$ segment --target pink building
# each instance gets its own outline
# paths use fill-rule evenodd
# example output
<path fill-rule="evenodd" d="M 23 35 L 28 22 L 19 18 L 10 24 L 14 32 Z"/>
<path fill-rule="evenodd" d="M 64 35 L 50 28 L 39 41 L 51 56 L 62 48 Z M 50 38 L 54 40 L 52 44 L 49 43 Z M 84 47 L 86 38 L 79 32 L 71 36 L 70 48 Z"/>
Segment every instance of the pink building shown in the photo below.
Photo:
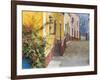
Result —
<path fill-rule="evenodd" d="M 70 35 L 71 39 L 79 39 L 79 16 L 76 14 L 72 14 L 71 12 L 70 17 Z"/>

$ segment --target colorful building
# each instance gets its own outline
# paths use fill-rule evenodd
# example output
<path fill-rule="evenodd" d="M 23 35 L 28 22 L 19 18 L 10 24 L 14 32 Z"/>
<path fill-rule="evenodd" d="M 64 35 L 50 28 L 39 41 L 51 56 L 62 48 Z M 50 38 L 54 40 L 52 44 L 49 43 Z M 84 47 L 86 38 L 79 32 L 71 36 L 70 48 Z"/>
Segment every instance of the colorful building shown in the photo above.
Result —
<path fill-rule="evenodd" d="M 70 37 L 73 39 L 79 39 L 79 16 L 76 14 L 72 14 L 71 12 L 70 17 L 71 17 L 70 26 Z"/>
<path fill-rule="evenodd" d="M 84 14 L 79 14 L 79 18 L 80 24 L 79 23 L 80 27 L 80 39 L 83 40 L 89 40 L 89 14 L 82 13 Z"/>
<path fill-rule="evenodd" d="M 53 56 L 58 55 L 63 55 L 66 45 L 66 42 L 72 39 L 79 39 L 79 18 L 77 14 L 56 12 L 37 12 L 27 11 L 23 11 L 22 14 L 22 19 L 23 27 L 26 27 L 28 31 L 29 30 L 31 26 L 31 28 L 30 33 L 32 29 L 32 33 L 35 34 L 35 38 L 32 34 L 34 44 L 32 45 L 36 46 L 38 45 L 34 43 L 38 43 L 42 45 L 45 44 L 45 45 L 43 52 L 43 61 L 44 59 L 43 63 L 45 67 L 48 65 L 51 60 Z M 39 52 L 39 50 L 36 51 Z M 37 39 L 38 38 L 40 39 Z"/>
<path fill-rule="evenodd" d="M 63 13 L 58 13 L 54 12 L 52 13 L 50 12 L 46 13 L 45 11 L 46 19 L 44 24 L 47 23 L 49 24 L 45 25 L 44 30 L 45 28 L 44 34 L 46 34 L 45 39 L 46 37 L 46 42 L 50 43 L 48 44 L 46 44 L 45 51 L 46 56 L 44 57 L 46 57 L 45 61 L 47 62 L 45 62 L 47 66 L 50 61 L 52 57 L 52 56 L 56 55 L 60 55 L 61 50 L 60 52 L 61 46 L 61 42 L 64 38 L 64 26 L 63 28 L 64 24 L 64 17 Z M 57 50 L 59 51 L 56 51 Z"/>

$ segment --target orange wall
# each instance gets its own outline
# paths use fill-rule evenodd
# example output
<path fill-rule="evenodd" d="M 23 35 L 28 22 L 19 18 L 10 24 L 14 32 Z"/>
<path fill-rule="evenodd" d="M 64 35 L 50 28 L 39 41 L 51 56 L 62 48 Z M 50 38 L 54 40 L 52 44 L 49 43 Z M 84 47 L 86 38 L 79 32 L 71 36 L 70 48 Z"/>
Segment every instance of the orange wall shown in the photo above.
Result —
<path fill-rule="evenodd" d="M 27 26 L 25 27 L 30 27 L 31 24 L 32 27 L 34 31 L 35 29 L 35 31 L 41 28 L 42 28 L 38 33 L 37 31 L 38 36 L 44 37 L 43 36 L 43 24 L 44 26 L 43 21 L 43 13 L 47 14 L 45 15 L 46 19 L 45 25 L 46 23 L 45 28 L 46 38 L 45 36 L 46 40 L 46 44 L 47 43 L 45 48 L 45 52 L 44 52 L 46 55 L 47 56 L 54 43 L 55 39 L 55 38 L 59 40 L 60 38 L 60 22 L 61 24 L 61 39 L 65 38 L 64 37 L 64 17 L 62 13 L 56 13 L 42 12 L 37 12 L 27 11 L 23 11 L 22 14 L 22 21 L 23 25 Z M 50 14 L 53 18 L 53 23 L 55 19 L 56 21 L 56 34 L 54 35 L 50 34 L 49 29 L 50 24 L 47 24 L 50 22 L 49 17 Z M 50 26 L 54 27 L 54 23 Z"/>
<path fill-rule="evenodd" d="M 27 11 L 23 11 L 22 13 L 23 17 L 22 21 L 23 25 L 27 26 L 27 27 L 31 25 L 33 28 L 33 29 L 37 30 L 41 28 L 43 24 L 43 13 L 41 12 L 37 12 Z M 43 31 L 41 29 L 38 33 L 38 36 L 43 36 Z"/>

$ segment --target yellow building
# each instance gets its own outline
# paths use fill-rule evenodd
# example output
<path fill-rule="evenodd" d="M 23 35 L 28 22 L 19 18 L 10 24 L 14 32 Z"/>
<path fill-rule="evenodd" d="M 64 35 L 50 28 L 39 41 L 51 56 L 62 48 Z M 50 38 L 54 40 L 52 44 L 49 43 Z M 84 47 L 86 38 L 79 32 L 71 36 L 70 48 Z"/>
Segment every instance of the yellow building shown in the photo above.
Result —
<path fill-rule="evenodd" d="M 65 13 L 64 16 L 64 29 L 65 35 L 67 38 L 67 40 L 70 40 L 70 32 L 71 22 L 71 18 L 69 13 Z"/>
<path fill-rule="evenodd" d="M 45 67 L 46 67 L 52 58 L 55 54 L 63 55 L 66 45 L 66 41 L 70 40 L 70 38 L 73 39 L 79 39 L 79 16 L 78 18 L 77 14 L 68 13 L 54 12 L 37 12 L 27 11 L 23 11 L 22 14 L 22 21 L 23 27 L 25 27 L 29 30 L 30 30 L 31 33 L 31 30 L 34 35 L 35 33 L 35 38 L 32 34 L 33 39 L 34 38 L 32 42 L 35 42 L 32 44 L 35 46 L 38 44 L 34 44 L 35 43 L 39 43 L 39 45 L 41 45 L 45 44 L 44 50 L 43 51 L 44 63 Z M 60 51 L 56 52 L 56 49 Z M 36 51 L 39 52 L 39 50 Z"/>
<path fill-rule="evenodd" d="M 54 52 L 55 46 L 55 45 L 57 42 L 58 41 L 62 41 L 64 38 L 64 18 L 63 13 L 59 13 L 53 12 L 55 13 L 47 12 L 37 12 L 27 11 L 23 11 L 22 14 L 22 22 L 24 26 L 22 26 L 28 28 L 33 27 L 31 28 L 33 32 L 34 35 L 36 32 L 37 36 L 36 38 L 35 36 L 35 41 L 37 41 L 37 37 L 42 37 L 42 39 L 41 44 L 44 40 L 46 42 L 45 45 L 44 53 L 45 57 L 44 55 L 45 59 L 45 66 L 47 66 L 53 55 L 55 51 Z"/>
<path fill-rule="evenodd" d="M 45 25 L 44 29 L 47 31 L 44 32 L 46 35 L 45 39 L 46 37 L 46 42 L 50 44 L 46 44 L 45 50 L 46 58 L 46 62 L 44 63 L 48 64 L 52 57 L 55 53 L 55 49 L 57 46 L 55 45 L 60 44 L 62 43 L 58 43 L 58 41 L 62 41 L 64 38 L 64 17 L 62 13 L 51 12 L 45 13 L 47 12 L 43 13 L 46 15 L 46 23 L 47 23 L 49 24 Z M 45 16 L 44 17 L 45 19 Z M 60 47 L 59 48 L 60 50 Z"/>

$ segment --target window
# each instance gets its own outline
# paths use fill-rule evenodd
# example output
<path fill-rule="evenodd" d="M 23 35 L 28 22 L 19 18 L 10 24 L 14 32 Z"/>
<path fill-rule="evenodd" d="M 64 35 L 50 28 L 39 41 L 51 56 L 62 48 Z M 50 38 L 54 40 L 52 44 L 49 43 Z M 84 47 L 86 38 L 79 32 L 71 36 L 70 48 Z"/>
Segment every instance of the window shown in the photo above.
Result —
<path fill-rule="evenodd" d="M 78 30 L 77 32 L 77 38 L 78 36 Z"/>
<path fill-rule="evenodd" d="M 74 18 L 72 16 L 72 20 L 71 22 L 73 25 L 74 21 Z"/>
<path fill-rule="evenodd" d="M 72 29 L 72 36 L 73 34 L 73 27 Z"/>
<path fill-rule="evenodd" d="M 78 20 L 77 22 L 77 28 L 78 26 Z"/>

